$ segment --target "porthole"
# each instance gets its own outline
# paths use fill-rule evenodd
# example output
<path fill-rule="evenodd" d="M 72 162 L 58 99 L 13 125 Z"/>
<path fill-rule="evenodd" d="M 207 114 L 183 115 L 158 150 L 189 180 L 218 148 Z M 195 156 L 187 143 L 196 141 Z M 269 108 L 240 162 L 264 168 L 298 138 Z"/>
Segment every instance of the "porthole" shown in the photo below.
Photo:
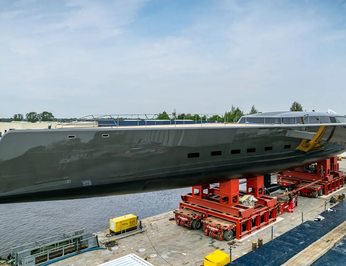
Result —
<path fill-rule="evenodd" d="M 193 153 L 188 153 L 187 157 L 190 158 L 197 158 L 201 155 L 197 152 Z"/>
<path fill-rule="evenodd" d="M 212 151 L 211 154 L 211 156 L 221 156 L 222 155 L 222 151 Z"/>
<path fill-rule="evenodd" d="M 241 150 L 239 149 L 234 149 L 236 150 L 231 150 L 231 154 L 240 154 L 241 152 Z"/>

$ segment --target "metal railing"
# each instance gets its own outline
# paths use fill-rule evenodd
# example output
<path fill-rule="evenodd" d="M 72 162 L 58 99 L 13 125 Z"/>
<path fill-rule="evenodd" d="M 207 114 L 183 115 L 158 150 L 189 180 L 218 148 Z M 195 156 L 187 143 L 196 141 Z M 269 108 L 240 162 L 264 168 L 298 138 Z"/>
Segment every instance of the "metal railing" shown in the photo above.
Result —
<path fill-rule="evenodd" d="M 62 239 L 70 238 L 81 235 L 85 233 L 85 230 L 83 229 L 75 231 L 72 232 L 64 233 L 57 235 L 48 237 L 38 240 L 34 242 L 24 244 L 11 249 L 11 255 L 12 255 L 21 251 L 44 245 L 51 242 L 58 241 Z"/>
<path fill-rule="evenodd" d="M 200 125 L 212 123 L 232 123 L 235 121 L 225 121 L 223 116 L 218 114 L 177 114 L 174 113 L 170 114 L 166 114 L 163 116 L 159 114 L 119 114 L 97 115 L 91 115 L 85 116 L 70 122 L 58 123 L 56 127 L 76 127 L 81 126 L 96 127 L 105 126 L 109 127 L 128 126 L 140 126 L 163 125 L 170 125 L 193 124 L 200 124 Z"/>
<path fill-rule="evenodd" d="M 63 258 L 68 255 L 74 253 L 98 247 L 97 239 L 95 235 L 91 233 L 85 233 L 84 229 L 76 231 L 46 238 L 41 240 L 26 244 L 11 249 L 11 254 L 12 264 L 20 266 L 21 265 L 25 266 L 40 265 L 45 265 L 51 261 Z"/>

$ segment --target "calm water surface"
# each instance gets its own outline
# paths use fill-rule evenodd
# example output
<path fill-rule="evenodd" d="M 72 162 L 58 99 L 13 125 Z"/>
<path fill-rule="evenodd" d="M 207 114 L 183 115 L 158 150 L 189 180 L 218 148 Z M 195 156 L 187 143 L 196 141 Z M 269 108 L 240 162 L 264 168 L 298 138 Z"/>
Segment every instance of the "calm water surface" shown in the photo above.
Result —
<path fill-rule="evenodd" d="M 49 236 L 81 229 L 83 228 L 90 232 L 96 232 L 108 227 L 108 220 L 109 218 L 131 213 L 137 214 L 141 219 L 177 208 L 181 195 L 190 192 L 190 188 L 178 189 L 154 192 L 86 199 L 57 201 L 10 204 L 0 204 L 0 255 L 8 254 L 11 247 L 38 240 Z"/>

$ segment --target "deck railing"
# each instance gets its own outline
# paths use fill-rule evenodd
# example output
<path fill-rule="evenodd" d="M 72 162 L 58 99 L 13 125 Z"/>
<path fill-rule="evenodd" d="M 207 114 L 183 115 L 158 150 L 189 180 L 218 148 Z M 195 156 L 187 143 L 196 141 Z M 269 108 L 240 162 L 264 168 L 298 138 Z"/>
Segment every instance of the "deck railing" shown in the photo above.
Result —
<path fill-rule="evenodd" d="M 108 127 L 131 126 L 140 126 L 163 125 L 170 125 L 193 124 L 200 124 L 200 125 L 212 123 L 228 123 L 232 121 L 225 121 L 221 115 L 215 114 L 196 114 L 198 115 L 182 114 L 177 115 L 175 114 L 169 114 L 165 115 L 164 119 L 158 114 L 110 114 L 108 115 L 90 115 L 79 118 L 74 121 L 59 123 L 58 122 L 57 127 L 82 127 L 86 126 L 91 127 Z"/>

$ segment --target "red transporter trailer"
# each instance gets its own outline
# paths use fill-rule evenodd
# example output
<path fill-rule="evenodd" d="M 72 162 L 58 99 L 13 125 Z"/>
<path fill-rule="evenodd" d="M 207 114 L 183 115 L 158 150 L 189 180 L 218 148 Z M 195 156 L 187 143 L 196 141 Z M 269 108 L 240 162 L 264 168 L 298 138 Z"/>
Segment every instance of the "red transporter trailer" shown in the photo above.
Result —
<path fill-rule="evenodd" d="M 340 170 L 336 157 L 332 157 L 318 162 L 311 167 L 284 171 L 279 174 L 278 179 L 278 184 L 292 190 L 273 197 L 264 195 L 264 176 L 254 176 L 246 178 L 247 188 L 246 195 L 251 194 L 258 200 L 251 206 L 240 204 L 239 199 L 241 195 L 239 188 L 239 179 L 231 179 L 228 181 L 220 182 L 218 186 L 211 186 L 211 184 L 198 185 L 192 187 L 192 192 L 183 196 L 178 209 L 174 211 L 176 223 L 191 229 L 198 229 L 203 226 L 203 230 L 206 235 L 221 240 L 229 240 L 235 237 L 239 239 L 275 221 L 278 214 L 285 212 L 292 212 L 297 203 L 298 199 L 297 194 L 313 197 L 318 196 L 322 194 L 326 195 L 344 186 L 345 176 Z"/>
<path fill-rule="evenodd" d="M 297 168 L 293 170 L 289 170 L 283 171 L 279 174 L 278 179 L 278 183 L 283 187 L 285 187 L 299 191 L 302 196 L 313 197 L 317 197 L 323 195 L 327 195 L 343 187 L 345 181 L 345 177 L 343 172 L 339 170 L 339 165 L 336 157 L 332 157 L 316 163 L 308 165 L 303 168 Z"/>
<path fill-rule="evenodd" d="M 187 225 L 191 229 L 194 221 L 199 220 L 203 225 L 203 229 L 205 234 L 218 239 L 227 241 L 235 237 L 238 239 L 275 221 L 277 215 L 276 210 L 277 198 L 264 195 L 264 176 L 254 176 L 247 179 L 247 194 L 252 194 L 258 201 L 252 206 L 246 206 L 239 203 L 239 179 L 232 179 L 228 181 L 220 182 L 219 186 L 213 187 L 209 184 L 192 187 L 192 193 L 183 196 L 178 209 L 174 211 L 177 224 Z"/>

